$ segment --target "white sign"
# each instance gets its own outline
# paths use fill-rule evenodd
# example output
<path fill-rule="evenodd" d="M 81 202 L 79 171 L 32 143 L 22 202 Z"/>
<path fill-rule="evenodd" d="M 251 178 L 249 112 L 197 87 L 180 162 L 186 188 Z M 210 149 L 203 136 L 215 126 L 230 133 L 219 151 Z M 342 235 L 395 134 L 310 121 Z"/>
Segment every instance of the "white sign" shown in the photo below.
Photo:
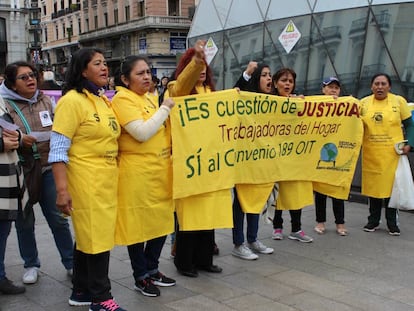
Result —
<path fill-rule="evenodd" d="M 211 37 L 210 37 L 207 42 L 205 46 L 205 56 L 207 64 L 209 65 L 217 53 L 218 52 L 218 48 Z"/>
<path fill-rule="evenodd" d="M 290 52 L 295 45 L 299 40 L 301 36 L 301 34 L 296 27 L 292 20 L 289 21 L 289 22 L 278 38 L 280 43 L 281 43 L 287 53 L 291 53 Z"/>

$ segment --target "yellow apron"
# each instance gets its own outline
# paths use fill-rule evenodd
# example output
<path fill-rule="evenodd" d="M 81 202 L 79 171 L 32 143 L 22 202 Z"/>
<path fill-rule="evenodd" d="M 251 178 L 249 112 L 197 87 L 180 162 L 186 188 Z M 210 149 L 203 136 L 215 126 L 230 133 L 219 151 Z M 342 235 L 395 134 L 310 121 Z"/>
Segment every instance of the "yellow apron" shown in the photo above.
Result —
<path fill-rule="evenodd" d="M 361 116 L 364 126 L 364 134 L 362 148 L 362 189 L 361 193 L 367 196 L 377 198 L 387 198 L 391 196 L 392 187 L 394 180 L 395 171 L 398 163 L 399 155 L 394 151 L 394 144 L 403 140 L 403 133 L 401 127 L 401 121 L 410 117 L 410 113 L 405 100 L 398 96 L 389 93 L 386 99 L 382 100 L 376 100 L 373 95 L 367 97 L 361 100 Z"/>
<path fill-rule="evenodd" d="M 95 254 L 110 250 L 114 245 L 115 229 L 117 206 L 118 171 L 116 159 L 118 152 L 118 145 L 117 140 L 120 133 L 120 127 L 107 99 L 93 95 L 84 89 L 85 95 L 72 90 L 60 99 L 57 105 L 54 121 L 53 130 L 70 138 L 72 143 L 68 152 L 69 158 L 67 169 L 68 190 L 71 195 L 73 208 L 72 217 L 77 249 L 87 254 Z"/>
<path fill-rule="evenodd" d="M 129 245 L 146 241 L 169 234 L 174 231 L 174 213 L 172 195 L 172 172 L 170 128 L 167 123 L 159 128 L 155 135 L 144 142 L 139 142 L 128 133 L 123 127 L 130 122 L 137 119 L 148 120 L 158 109 L 158 102 L 152 101 L 153 97 L 146 95 L 141 96 L 125 88 L 119 88 L 117 93 L 112 100 L 113 108 L 122 127 L 122 131 L 119 140 L 119 168 L 118 213 L 116 233 L 116 244 L 123 245 Z"/>
<path fill-rule="evenodd" d="M 268 183 L 266 184 L 237 184 L 235 187 L 237 191 L 237 195 L 241 206 L 241 208 L 244 213 L 259 214 L 261 213 L 267 201 L 274 186 L 274 183 Z"/>
<path fill-rule="evenodd" d="M 215 192 L 203 194 L 175 200 L 175 207 L 180 229 L 182 231 L 208 230 L 218 228 L 233 228 L 232 207 L 232 202 L 231 189 L 224 189 Z M 169 96 L 179 96 L 188 95 L 192 90 L 194 83 L 199 77 L 200 73 L 204 69 L 204 64 L 197 64 L 192 60 L 179 76 L 177 81 L 173 81 L 168 84 L 168 92 L 164 96 L 165 100 Z M 195 90 L 199 94 L 211 92 L 210 88 L 197 86 Z"/>
<path fill-rule="evenodd" d="M 311 181 L 279 181 L 279 190 L 276 207 L 279 210 L 297 210 L 313 204 L 313 186 Z"/>

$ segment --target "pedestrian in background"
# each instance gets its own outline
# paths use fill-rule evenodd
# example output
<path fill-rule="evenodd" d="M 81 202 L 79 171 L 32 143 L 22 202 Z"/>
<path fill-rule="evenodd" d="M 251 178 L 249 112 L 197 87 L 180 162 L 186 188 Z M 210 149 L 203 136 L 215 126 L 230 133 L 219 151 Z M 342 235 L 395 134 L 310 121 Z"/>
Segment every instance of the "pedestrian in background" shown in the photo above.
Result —
<path fill-rule="evenodd" d="M 23 61 L 19 61 L 7 65 L 5 70 L 6 80 L 0 87 L 0 94 L 3 98 L 14 122 L 24 134 L 18 152 L 21 161 L 28 162 L 33 158 L 34 146 L 40 156 L 42 169 L 41 184 L 41 190 L 39 204 L 43 214 L 51 230 L 63 264 L 69 276 L 72 276 L 73 260 L 73 242 L 68 220 L 63 216 L 56 206 L 56 189 L 51 166 L 48 162 L 48 155 L 50 147 L 50 134 L 53 122 L 53 111 L 51 99 L 40 91 L 38 87 L 38 72 L 32 64 Z M 28 284 L 36 283 L 38 279 L 38 270 L 41 265 L 38 253 L 35 234 L 35 216 L 32 204 L 24 209 L 24 213 L 20 212 L 16 221 L 16 227 L 20 253 L 24 263 L 25 272 L 23 276 L 23 283 Z"/>
<path fill-rule="evenodd" d="M 369 212 L 368 221 L 363 230 L 367 232 L 374 232 L 380 224 L 382 207 L 384 208 L 389 234 L 395 236 L 400 236 L 400 231 L 398 217 L 398 210 L 388 206 L 391 195 L 396 170 L 400 155 L 395 150 L 395 144 L 404 140 L 402 125 L 404 128 L 408 142 L 402 149 L 403 154 L 407 154 L 414 145 L 414 125 L 411 116 L 411 111 L 408 106 L 406 101 L 402 96 L 391 94 L 391 78 L 386 73 L 378 73 L 371 78 L 371 89 L 373 94 L 360 100 L 361 108 L 361 117 L 364 127 L 364 133 L 362 147 L 362 186 L 361 193 L 369 197 Z"/>
<path fill-rule="evenodd" d="M 171 110 L 174 106 L 174 101 L 170 98 L 164 101 L 159 108 L 158 103 L 158 97 L 154 97 L 151 93 L 150 88 L 157 80 L 152 77 L 149 63 L 143 56 L 129 56 L 121 63 L 119 75 L 116 80 L 117 91 L 112 101 L 114 110 L 121 126 L 121 135 L 119 139 L 119 174 L 118 199 L 119 209 L 117 221 L 116 244 L 127 245 L 135 282 L 134 288 L 145 296 L 154 297 L 160 296 L 161 292 L 157 286 L 164 287 L 174 286 L 176 282 L 159 271 L 159 260 L 166 238 L 174 229 L 174 209 L 172 193 L 171 131 L 167 120 Z"/>
<path fill-rule="evenodd" d="M 76 242 L 74 255 L 73 288 L 68 304 L 75 306 L 89 305 L 89 311 L 125 311 L 115 301 L 111 293 L 111 283 L 108 275 L 110 252 L 115 243 L 115 231 L 117 212 L 118 170 L 117 160 L 118 152 L 118 138 L 120 134 L 120 127 L 109 101 L 104 94 L 108 80 L 108 67 L 102 51 L 95 48 L 82 48 L 72 55 L 66 76 L 63 93 L 56 107 L 55 120 L 51 137 L 51 149 L 48 161 L 52 163 L 57 192 L 57 205 L 61 212 L 72 217 Z"/>
<path fill-rule="evenodd" d="M 22 133 L 16 130 L 2 126 L 0 130 L 0 182 L 2 186 L 2 192 L 0 200 L 0 293 L 13 295 L 16 294 L 21 294 L 25 292 L 25 286 L 16 285 L 10 280 L 6 276 L 4 261 L 5 257 L 7 239 L 11 229 L 12 222 L 16 220 L 18 212 L 22 210 L 28 199 L 27 194 L 24 189 L 23 173 L 18 161 L 17 149 L 22 138 Z M 3 100 L 0 95 L 0 118 L 9 123 L 13 123 Z"/>
<path fill-rule="evenodd" d="M 326 211 L 327 195 L 314 191 L 316 220 L 317 224 L 314 229 L 318 234 L 324 234 L 326 230 L 325 224 L 326 220 Z M 346 236 L 348 233 L 345 227 L 344 214 L 344 200 L 332 197 L 332 207 L 335 219 L 336 229 L 337 234 L 341 236 Z M 327 77 L 322 83 L 322 93 L 325 95 L 332 96 L 335 100 L 339 97 L 341 90 L 341 85 L 339 80 L 335 77 Z"/>

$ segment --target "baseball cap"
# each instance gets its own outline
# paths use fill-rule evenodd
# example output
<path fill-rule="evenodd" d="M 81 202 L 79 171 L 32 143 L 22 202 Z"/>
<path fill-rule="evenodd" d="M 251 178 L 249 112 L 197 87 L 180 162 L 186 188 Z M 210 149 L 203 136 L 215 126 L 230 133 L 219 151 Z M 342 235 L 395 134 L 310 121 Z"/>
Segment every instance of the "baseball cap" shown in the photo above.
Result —
<path fill-rule="evenodd" d="M 324 80 L 322 84 L 324 85 L 322 86 L 326 86 L 334 82 L 336 82 L 339 86 L 341 85 L 339 79 L 335 77 L 329 77 L 325 79 Z"/>

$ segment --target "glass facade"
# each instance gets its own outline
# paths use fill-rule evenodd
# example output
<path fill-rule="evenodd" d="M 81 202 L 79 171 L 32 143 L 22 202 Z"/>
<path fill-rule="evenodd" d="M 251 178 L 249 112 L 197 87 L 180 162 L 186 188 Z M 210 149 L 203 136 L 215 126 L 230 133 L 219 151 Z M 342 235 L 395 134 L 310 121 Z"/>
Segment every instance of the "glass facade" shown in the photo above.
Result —
<path fill-rule="evenodd" d="M 360 99 L 370 93 L 370 78 L 377 72 L 387 72 L 393 80 L 392 91 L 403 96 L 409 101 L 414 101 L 414 20 L 414 1 L 338 0 L 290 0 L 282 5 L 280 1 L 262 0 L 253 1 L 249 0 L 226 1 L 218 0 L 200 0 L 189 35 L 189 46 L 193 45 L 196 40 L 212 38 L 219 49 L 211 64 L 218 89 L 232 88 L 250 60 L 267 63 L 274 74 L 280 67 L 291 67 L 297 74 L 297 84 L 296 93 L 307 95 L 320 93 L 323 77 L 336 76 L 341 80 L 343 95 L 352 95 Z M 287 53 L 278 39 L 280 35 L 291 20 L 302 35 L 291 51 Z"/>

